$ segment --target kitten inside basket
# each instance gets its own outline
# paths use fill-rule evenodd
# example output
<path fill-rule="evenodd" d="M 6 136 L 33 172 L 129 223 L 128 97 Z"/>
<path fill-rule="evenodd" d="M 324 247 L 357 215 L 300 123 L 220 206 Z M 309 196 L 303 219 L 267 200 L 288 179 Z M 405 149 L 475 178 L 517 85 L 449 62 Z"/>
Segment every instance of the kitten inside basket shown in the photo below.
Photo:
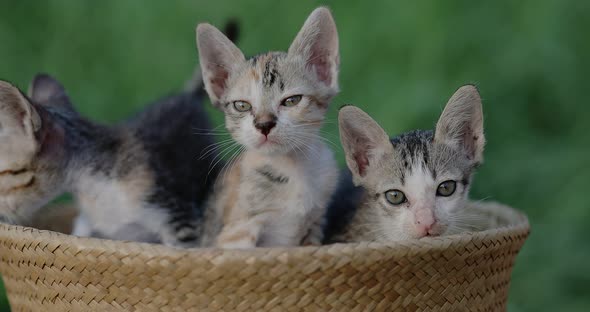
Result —
<path fill-rule="evenodd" d="M 29 224 L 36 212 L 48 202 L 65 192 L 72 193 L 80 212 L 74 227 L 74 235 L 160 243 L 177 246 L 198 246 L 203 235 L 199 223 L 202 219 L 202 208 L 212 183 L 204 179 L 211 157 L 197 161 L 194 155 L 213 142 L 206 138 L 195 139 L 191 127 L 210 128 L 200 101 L 202 97 L 198 87 L 187 92 L 165 98 L 126 123 L 112 126 L 101 125 L 82 117 L 74 108 L 60 83 L 46 75 L 38 75 L 32 83 L 29 97 L 7 82 L 0 82 L 0 211 L 5 220 L 20 224 Z"/>
<path fill-rule="evenodd" d="M 209 169 L 211 163 L 218 155 L 214 150 L 199 158 L 199 154 L 214 142 L 211 136 L 197 136 L 194 131 L 209 131 L 211 127 L 203 105 L 205 95 L 199 69 L 183 91 L 160 99 L 126 122 L 110 126 L 99 124 L 79 115 L 61 83 L 46 74 L 39 74 L 32 81 L 27 96 L 7 81 L 0 81 L 0 220 L 11 223 L 26 225 L 44 224 L 47 228 L 64 230 L 71 228 L 72 206 L 68 205 L 53 209 L 40 211 L 44 205 L 63 193 L 72 193 L 79 212 L 73 227 L 73 235 L 156 243 L 184 247 L 206 246 L 214 235 L 208 232 L 206 202 L 218 172 L 215 168 Z M 233 41 L 237 35 L 237 23 L 229 22 L 224 30 Z M 57 222 L 51 225 L 50 218 Z"/>
<path fill-rule="evenodd" d="M 474 86 L 468 85 L 458 89 L 448 102 L 437 123 L 435 131 L 414 130 L 390 139 L 384 130 L 366 113 L 354 106 L 344 106 L 339 113 L 339 124 L 341 141 L 345 152 L 345 156 L 355 187 L 350 184 L 350 174 L 344 177 L 328 213 L 327 242 L 389 241 L 455 234 L 467 231 L 482 230 L 498 224 L 486 211 L 491 204 L 468 201 L 468 194 L 475 169 L 483 160 L 484 139 L 482 106 L 479 93 Z"/>
<path fill-rule="evenodd" d="M 270 52 L 247 59 L 232 41 L 211 25 L 201 23 L 197 30 L 197 41 L 205 87 L 213 104 L 225 113 L 226 127 L 236 142 L 235 157 L 226 163 L 227 170 L 218 175 L 216 170 L 207 170 L 221 157 L 210 137 L 193 135 L 193 127 L 209 132 L 209 121 L 202 108 L 203 89 L 195 85 L 190 91 L 166 98 L 128 122 L 112 127 L 100 125 L 83 118 L 73 108 L 61 84 L 49 76 L 42 75 L 35 78 L 28 97 L 7 82 L 0 82 L 0 220 L 29 225 L 37 210 L 66 190 L 73 193 L 81 212 L 74 230 L 76 235 L 159 243 L 186 247 L 215 245 L 226 248 L 244 248 L 260 246 L 292 246 L 335 242 L 390 241 L 445 235 L 488 228 L 497 222 L 486 211 L 486 206 L 467 199 L 473 173 L 483 159 L 484 138 L 481 100 L 474 86 L 463 86 L 452 96 L 433 131 L 411 131 L 391 139 L 371 117 L 356 107 L 346 105 L 339 113 L 340 136 L 349 170 L 336 190 L 337 168 L 332 152 L 322 140 L 319 131 L 331 101 L 338 91 L 339 52 L 336 26 L 329 9 L 317 8 L 309 17 L 287 52 Z M 54 212 L 53 217 L 68 215 Z"/>
<path fill-rule="evenodd" d="M 246 59 L 241 51 L 217 29 L 208 24 L 200 24 L 197 29 L 197 41 L 206 89 L 214 106 L 224 112 L 226 128 L 239 145 L 235 154 L 235 161 L 230 162 L 227 171 L 221 174 L 214 208 L 222 217 L 223 228 L 217 240 L 217 246 L 231 248 L 243 248 L 259 246 L 296 246 L 302 244 L 320 244 L 322 240 L 322 226 L 325 209 L 336 187 L 338 171 L 332 152 L 319 134 L 330 102 L 338 91 L 338 70 L 339 62 L 338 39 L 335 23 L 329 10 L 325 8 L 318 8 L 311 13 L 287 52 L 268 52 Z"/>

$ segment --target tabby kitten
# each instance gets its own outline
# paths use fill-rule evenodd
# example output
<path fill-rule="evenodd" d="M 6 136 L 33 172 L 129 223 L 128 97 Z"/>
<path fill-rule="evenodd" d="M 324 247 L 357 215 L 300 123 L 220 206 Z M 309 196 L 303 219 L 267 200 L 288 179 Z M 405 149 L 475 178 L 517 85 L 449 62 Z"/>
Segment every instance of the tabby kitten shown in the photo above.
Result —
<path fill-rule="evenodd" d="M 34 213 L 51 200 L 65 192 L 72 192 L 80 210 L 73 234 L 83 236 L 95 236 L 113 239 L 158 242 L 174 246 L 198 246 L 204 233 L 201 224 L 204 215 L 203 206 L 212 183 L 205 177 L 214 154 L 200 160 L 196 157 L 207 146 L 213 143 L 209 137 L 195 137 L 193 127 L 209 129 L 209 124 L 202 103 L 204 92 L 199 85 L 186 92 L 164 98 L 125 124 L 110 127 L 94 123 L 79 115 L 73 107 L 62 85 L 49 75 L 36 75 L 27 97 L 8 82 L 0 81 L 0 214 L 5 221 L 21 224 L 29 224 Z"/>
<path fill-rule="evenodd" d="M 339 58 L 337 29 L 330 11 L 326 8 L 318 8 L 312 12 L 287 52 L 269 52 L 247 59 L 237 47 L 214 27 L 208 24 L 200 24 L 197 28 L 197 42 L 206 89 L 215 107 L 224 112 L 226 128 L 244 151 L 235 163 L 221 177 L 215 208 L 222 217 L 223 229 L 218 238 L 217 246 L 228 248 L 244 248 L 258 246 L 289 246 L 321 243 L 324 210 L 336 186 L 337 167 L 331 151 L 321 139 L 319 132 L 331 99 L 337 94 Z"/>
<path fill-rule="evenodd" d="M 410 131 L 390 140 L 384 130 L 368 115 L 357 107 L 345 106 L 339 112 L 340 137 L 354 184 L 359 187 L 355 189 L 343 185 L 346 193 L 338 192 L 336 197 L 345 196 L 353 201 L 342 204 L 340 200 L 330 207 L 330 215 L 335 216 L 340 212 L 340 220 L 335 219 L 328 227 L 331 242 L 390 241 L 450 234 L 474 229 L 480 225 L 477 217 L 469 207 L 468 193 L 473 173 L 483 159 L 484 140 L 482 106 L 479 94 L 475 86 L 467 85 L 458 89 L 448 102 L 433 132 L 420 130 Z M 350 209 L 350 204 L 356 204 L 357 210 Z M 333 226 L 342 226 L 338 230 Z"/>

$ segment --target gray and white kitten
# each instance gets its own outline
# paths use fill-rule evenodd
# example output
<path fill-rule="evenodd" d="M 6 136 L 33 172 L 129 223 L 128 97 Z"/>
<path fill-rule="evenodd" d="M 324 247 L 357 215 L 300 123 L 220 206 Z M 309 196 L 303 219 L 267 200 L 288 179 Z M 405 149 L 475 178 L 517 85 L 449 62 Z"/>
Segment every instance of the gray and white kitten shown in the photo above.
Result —
<path fill-rule="evenodd" d="M 340 137 L 345 153 L 347 164 L 352 174 L 352 179 L 357 188 L 344 185 L 336 197 L 343 196 L 348 202 L 336 199 L 330 209 L 329 216 L 334 217 L 327 229 L 331 242 L 390 241 L 451 234 L 478 228 L 481 221 L 469 207 L 468 194 L 472 176 L 476 168 L 483 160 L 484 139 L 482 106 L 478 90 L 473 85 L 466 85 L 457 90 L 447 104 L 436 126 L 436 131 L 414 130 L 390 139 L 384 130 L 367 114 L 357 107 L 345 106 L 339 112 Z"/>
<path fill-rule="evenodd" d="M 320 136 L 319 132 L 331 99 L 337 94 L 339 58 L 337 29 L 330 11 L 325 8 L 318 8 L 312 12 L 287 52 L 269 52 L 247 59 L 241 51 L 216 28 L 208 24 L 200 24 L 197 29 L 197 42 L 206 89 L 215 107 L 224 112 L 226 128 L 239 145 L 236 153 L 242 152 L 221 179 L 215 208 L 222 217 L 223 229 L 217 240 L 218 247 L 241 248 L 260 246 L 292 246 L 302 244 L 320 244 L 322 237 L 322 222 L 325 209 L 336 186 L 337 168 L 333 155 Z"/>
<path fill-rule="evenodd" d="M 77 113 L 61 84 L 50 76 L 42 74 L 34 77 L 28 97 L 8 82 L 0 81 L 0 215 L 4 220 L 19 224 L 28 224 L 39 209 L 60 194 L 67 192 L 72 193 L 80 210 L 73 234 L 83 236 L 95 236 L 113 239 L 158 242 L 174 246 L 199 246 L 203 234 L 204 204 L 217 172 L 212 172 L 207 180 L 208 167 L 215 154 L 199 160 L 198 155 L 207 146 L 213 143 L 211 138 L 194 136 L 194 128 L 209 129 L 209 122 L 203 107 L 204 90 L 199 85 L 188 91 L 162 99 L 128 122 L 114 126 L 106 126 L 90 121 Z"/>

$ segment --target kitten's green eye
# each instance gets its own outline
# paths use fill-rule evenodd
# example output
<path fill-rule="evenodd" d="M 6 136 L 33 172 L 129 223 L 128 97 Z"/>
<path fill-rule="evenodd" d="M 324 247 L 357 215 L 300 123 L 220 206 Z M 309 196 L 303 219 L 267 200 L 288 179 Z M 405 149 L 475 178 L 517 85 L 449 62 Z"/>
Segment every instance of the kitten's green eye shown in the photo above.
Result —
<path fill-rule="evenodd" d="M 451 180 L 450 180 L 442 182 L 439 186 L 438 186 L 436 195 L 446 197 L 450 196 L 455 192 L 456 188 L 456 182 Z"/>
<path fill-rule="evenodd" d="M 385 192 L 385 196 L 388 202 L 392 204 L 393 205 L 399 205 L 407 201 L 404 193 L 398 190 L 390 190 Z"/>
<path fill-rule="evenodd" d="M 250 111 L 252 107 L 251 108 L 251 104 L 245 101 L 236 101 L 232 103 L 234 107 L 238 112 L 243 112 Z"/>
<path fill-rule="evenodd" d="M 295 95 L 290 97 L 289 97 L 284 100 L 283 101 L 281 104 L 287 107 L 291 107 L 296 105 L 301 101 L 302 97 L 302 95 Z"/>

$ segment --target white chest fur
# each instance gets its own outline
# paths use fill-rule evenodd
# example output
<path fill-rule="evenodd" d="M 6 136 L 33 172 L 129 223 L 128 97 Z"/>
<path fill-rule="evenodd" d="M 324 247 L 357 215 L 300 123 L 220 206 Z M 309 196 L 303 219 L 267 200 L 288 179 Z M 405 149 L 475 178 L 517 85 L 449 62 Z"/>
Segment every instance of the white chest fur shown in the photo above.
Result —
<path fill-rule="evenodd" d="M 100 174 L 92 174 L 86 173 L 79 176 L 75 194 L 77 203 L 81 211 L 81 216 L 84 220 L 77 222 L 74 234 L 83 235 L 96 231 L 109 238 L 125 240 L 134 240 L 138 237 L 145 236 L 151 233 L 157 233 L 159 225 L 164 219 L 163 213 L 149 206 L 146 201 L 151 185 L 151 180 L 142 175 L 119 179 L 110 178 Z M 134 228 L 133 234 L 125 229 L 130 227 Z M 142 229 L 147 233 L 140 233 Z"/>
<path fill-rule="evenodd" d="M 263 246 L 289 245 L 298 244 L 317 218 L 321 218 L 336 184 L 338 171 L 331 151 L 326 147 L 321 146 L 314 158 L 273 157 L 262 157 L 255 155 L 246 155 L 242 164 L 243 175 L 239 191 L 239 201 L 246 204 L 247 214 L 252 215 L 267 213 L 272 215 L 265 224 L 258 245 Z"/>

